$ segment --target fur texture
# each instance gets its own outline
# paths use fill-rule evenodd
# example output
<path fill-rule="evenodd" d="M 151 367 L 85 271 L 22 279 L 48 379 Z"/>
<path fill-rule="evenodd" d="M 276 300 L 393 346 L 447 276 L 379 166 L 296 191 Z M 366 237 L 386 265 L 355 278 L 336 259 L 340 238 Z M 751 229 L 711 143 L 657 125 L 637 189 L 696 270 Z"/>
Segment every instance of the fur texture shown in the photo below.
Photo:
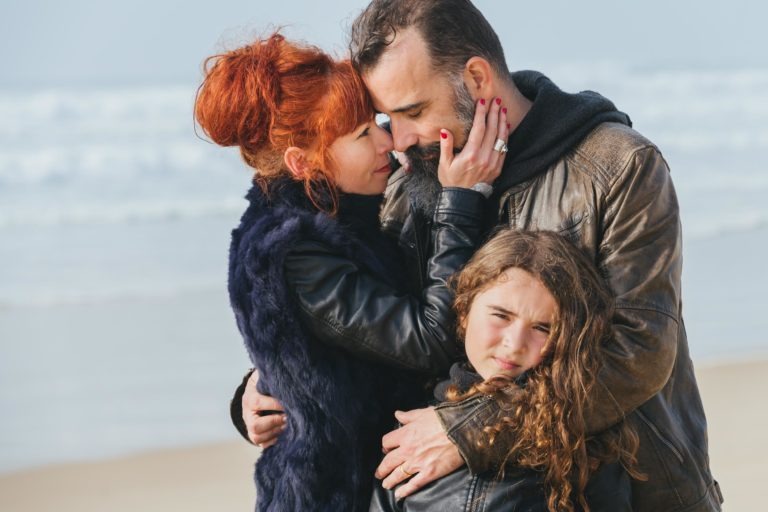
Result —
<path fill-rule="evenodd" d="M 367 511 L 375 465 L 380 455 L 380 436 L 392 422 L 392 411 L 382 399 L 385 389 L 392 386 L 391 373 L 373 363 L 361 361 L 340 350 L 313 339 L 300 325 L 297 307 L 285 282 L 283 262 L 294 242 L 308 239 L 320 241 L 387 280 L 386 272 L 374 253 L 361 244 L 354 234 L 335 219 L 314 209 L 305 198 L 302 188 L 283 182 L 267 197 L 257 185 L 247 195 L 250 202 L 238 228 L 233 231 L 230 252 L 229 291 L 238 326 L 253 364 L 260 372 L 259 389 L 279 399 L 288 413 L 287 428 L 276 445 L 264 451 L 256 466 L 257 511 Z"/>

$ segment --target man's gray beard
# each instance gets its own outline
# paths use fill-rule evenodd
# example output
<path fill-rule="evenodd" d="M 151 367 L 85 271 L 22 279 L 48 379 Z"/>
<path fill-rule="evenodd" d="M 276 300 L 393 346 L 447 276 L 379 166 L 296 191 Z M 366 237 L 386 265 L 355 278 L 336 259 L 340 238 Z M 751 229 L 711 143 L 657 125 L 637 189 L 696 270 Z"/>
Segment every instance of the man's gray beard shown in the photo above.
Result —
<path fill-rule="evenodd" d="M 442 187 L 437 174 L 438 158 L 423 159 L 419 157 L 423 154 L 422 148 L 414 146 L 405 151 L 410 164 L 410 170 L 403 185 L 409 197 L 412 208 L 416 210 L 426 218 L 432 218 Z"/>
<path fill-rule="evenodd" d="M 405 154 L 410 164 L 410 172 L 403 185 L 409 196 L 412 207 L 428 219 L 433 216 L 442 186 L 439 181 L 437 172 L 439 163 L 440 149 L 439 141 L 425 146 L 414 145 L 405 150 Z M 464 83 L 462 78 L 459 74 L 454 81 L 454 108 L 457 119 L 464 130 L 463 137 L 465 141 L 473 123 L 475 107 L 474 101 Z M 460 152 L 462 148 L 455 148 L 454 153 Z"/>

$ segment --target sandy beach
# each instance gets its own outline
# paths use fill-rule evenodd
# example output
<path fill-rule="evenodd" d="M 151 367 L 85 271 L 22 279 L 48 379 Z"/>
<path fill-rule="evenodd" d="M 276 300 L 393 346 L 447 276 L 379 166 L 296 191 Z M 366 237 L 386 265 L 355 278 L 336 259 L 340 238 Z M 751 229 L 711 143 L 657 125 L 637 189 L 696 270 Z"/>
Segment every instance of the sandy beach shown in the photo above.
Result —
<path fill-rule="evenodd" d="M 238 440 L 227 443 L 183 449 L 168 450 L 103 461 L 55 466 L 0 477 L 0 510 L 18 512 L 88 512 L 157 511 L 182 510 L 188 512 L 222 510 L 252 510 L 254 495 L 251 477 L 253 460 L 258 456 L 258 450 Z M 761 498 L 761 478 L 768 469 L 768 439 L 764 434 L 768 429 L 768 411 L 758 405 L 768 386 L 763 378 L 768 371 L 768 358 L 753 361 L 699 366 L 697 373 L 709 421 L 711 462 L 713 471 L 726 497 L 725 511 L 761 511 L 765 508 Z"/>

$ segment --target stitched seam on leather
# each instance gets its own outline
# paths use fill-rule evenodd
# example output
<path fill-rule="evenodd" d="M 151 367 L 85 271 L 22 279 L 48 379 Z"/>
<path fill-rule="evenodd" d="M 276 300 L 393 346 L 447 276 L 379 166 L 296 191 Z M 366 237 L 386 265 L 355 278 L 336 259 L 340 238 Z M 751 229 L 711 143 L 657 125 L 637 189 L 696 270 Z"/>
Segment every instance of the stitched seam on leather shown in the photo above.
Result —
<path fill-rule="evenodd" d="M 627 161 L 620 172 L 616 173 L 613 180 L 608 185 L 608 190 L 605 197 L 612 195 L 617 184 L 618 183 L 623 183 L 626 176 L 630 173 L 630 169 L 639 157 L 641 152 L 645 152 L 651 150 L 658 152 L 658 149 L 652 145 L 647 145 L 634 149 L 629 155 Z M 608 218 L 614 216 L 616 210 L 620 205 L 613 201 L 607 206 L 605 217 Z"/>
<path fill-rule="evenodd" d="M 306 313 L 313 317 L 338 335 L 342 339 L 355 343 L 361 343 L 370 349 L 370 351 L 379 355 L 387 358 L 401 366 L 401 367 L 408 368 L 419 371 L 423 371 L 425 370 L 418 365 L 409 365 L 404 361 L 399 358 L 393 353 L 380 350 L 377 346 L 367 343 L 364 337 L 358 339 L 357 337 L 349 336 L 345 333 L 343 328 L 324 318 L 318 318 L 307 308 L 303 304 L 299 304 L 299 307 Z"/>
<path fill-rule="evenodd" d="M 468 413 L 464 417 L 461 421 L 455 424 L 449 429 L 445 431 L 450 434 L 455 432 L 459 430 L 469 422 L 475 419 L 475 414 L 480 410 L 482 406 L 486 404 L 487 400 L 482 400 L 472 407 Z M 458 402 L 450 405 L 457 405 L 463 402 Z"/>
<path fill-rule="evenodd" d="M 473 408 L 468 415 L 450 429 L 450 432 L 453 433 L 459 430 L 472 420 L 474 419 L 474 415 L 480 407 L 478 405 Z"/>
<path fill-rule="evenodd" d="M 673 480 L 662 455 L 654 442 L 652 433 L 649 433 L 650 443 L 659 460 L 661 461 L 661 466 L 665 474 L 667 479 L 667 483 L 668 487 L 672 489 L 678 501 L 678 506 L 683 505 L 683 501 L 676 488 L 673 484 Z"/>
<path fill-rule="evenodd" d="M 571 155 L 567 157 L 569 168 L 586 177 L 586 179 L 597 186 L 604 195 L 609 188 L 609 173 L 607 169 L 600 165 L 591 158 L 583 151 L 578 147 L 573 150 Z"/>
<path fill-rule="evenodd" d="M 478 476 L 472 475 L 468 486 L 467 493 L 465 497 L 464 510 L 470 512 L 473 510 L 472 505 L 476 492 L 476 488 L 478 481 Z"/>
<path fill-rule="evenodd" d="M 598 127 L 585 140 L 572 150 L 572 156 L 578 156 L 584 162 L 580 162 L 575 158 L 568 159 L 573 163 L 576 170 L 591 177 L 590 167 L 596 170 L 599 175 L 600 180 L 592 180 L 608 193 L 612 190 L 615 183 L 624 173 L 638 152 L 651 148 L 659 151 L 656 146 L 643 138 L 643 143 L 632 146 L 631 150 L 627 151 L 626 161 L 625 161 L 616 166 L 621 172 L 610 172 L 612 166 L 601 165 L 591 153 L 583 149 L 583 145 L 591 143 L 590 139 L 594 136 L 596 131 L 602 129 Z M 613 163 L 619 163 L 616 159 Z"/>
<path fill-rule="evenodd" d="M 646 306 L 626 305 L 622 305 L 616 304 L 615 310 L 627 310 L 646 311 L 661 314 L 669 318 L 675 322 L 675 324 L 679 324 L 679 320 L 678 316 L 674 313 L 664 309 L 658 307 Z"/>

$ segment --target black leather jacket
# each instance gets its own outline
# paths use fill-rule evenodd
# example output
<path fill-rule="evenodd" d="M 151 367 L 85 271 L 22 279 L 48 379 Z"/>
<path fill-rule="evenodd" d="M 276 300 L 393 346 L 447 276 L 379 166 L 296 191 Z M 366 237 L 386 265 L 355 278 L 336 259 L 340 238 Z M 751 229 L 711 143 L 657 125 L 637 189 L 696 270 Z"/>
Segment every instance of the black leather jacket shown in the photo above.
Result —
<path fill-rule="evenodd" d="M 542 174 L 502 192 L 492 223 L 520 230 L 547 230 L 559 232 L 587 251 L 615 293 L 614 338 L 605 348 L 605 363 L 586 419 L 591 432 L 598 432 L 626 418 L 640 434 L 639 469 L 650 477 L 647 482 L 633 481 L 633 508 L 640 511 L 718 511 L 723 497 L 709 470 L 706 421 L 690 357 L 682 315 L 681 285 L 682 241 L 678 204 L 667 164 L 655 146 L 631 128 L 615 123 L 603 123 Z M 458 403 L 441 404 L 436 410 L 447 432 L 474 475 L 498 468 L 506 451 L 502 437 L 496 440 L 494 450 L 478 451 L 476 437 L 486 425 L 493 424 L 500 407 L 495 401 L 474 397 Z M 397 177 L 393 177 L 382 217 L 382 226 L 400 240 L 400 248 L 408 252 L 409 267 L 419 272 L 419 256 L 413 245 L 424 238 L 408 216 L 408 200 Z"/>
<path fill-rule="evenodd" d="M 639 470 L 649 476 L 646 482 L 633 481 L 633 508 L 638 511 L 659 512 L 719 511 L 723 498 L 709 468 L 706 420 L 690 357 L 682 314 L 681 284 L 682 238 L 678 204 L 667 165 L 656 146 L 629 127 L 614 123 L 603 123 L 543 173 L 504 192 L 489 223 L 524 230 L 547 230 L 559 232 L 589 253 L 617 296 L 613 342 L 605 347 L 605 363 L 587 419 L 591 431 L 598 432 L 624 419 L 633 423 L 640 436 Z M 500 407 L 493 401 L 474 397 L 458 403 L 437 406 L 438 417 L 474 475 L 496 470 L 506 452 L 502 435 L 491 451 L 477 450 L 476 436 L 486 425 L 493 424 Z M 429 221 L 412 215 L 407 195 L 402 188 L 402 177 L 393 176 L 382 213 L 382 228 L 398 239 L 410 274 L 407 279 L 417 285 L 426 285 L 422 277 L 430 275 L 425 254 L 429 254 Z"/>
<path fill-rule="evenodd" d="M 316 336 L 327 343 L 337 345 L 363 358 L 372 359 L 398 367 L 439 376 L 445 375 L 453 362 L 463 356 L 463 347 L 455 341 L 455 316 L 452 309 L 453 294 L 446 282 L 471 256 L 482 241 L 482 217 L 486 200 L 480 193 L 466 189 L 448 188 L 441 193 L 431 227 L 431 232 L 424 235 L 431 247 L 426 265 L 424 286 L 410 294 L 400 293 L 360 271 L 357 263 L 337 255 L 332 248 L 310 241 L 296 245 L 285 262 L 286 276 L 297 297 L 303 313 L 300 320 Z"/>
<path fill-rule="evenodd" d="M 548 512 L 543 473 L 530 469 L 507 466 L 502 477 L 492 470 L 476 476 L 466 466 L 430 484 L 405 499 L 394 499 L 397 488 L 386 490 L 379 481 L 375 481 L 373 496 L 369 512 L 417 512 L 433 510 L 441 510 L 454 512 L 507 512 L 511 511 Z M 618 462 L 603 465 L 591 475 L 584 494 L 592 512 L 631 512 L 631 485 L 627 473 Z M 468 363 L 457 363 L 451 369 L 449 379 L 441 383 L 435 388 L 434 397 L 438 402 L 446 400 L 446 393 L 451 387 L 463 393 L 482 379 Z M 527 377 L 527 371 L 514 379 L 517 386 L 523 385 Z M 574 496 L 573 502 L 577 511 L 581 510 Z M 482 396 L 481 401 L 491 399 Z"/>
<path fill-rule="evenodd" d="M 482 194 L 468 189 L 444 188 L 441 193 L 429 232 L 421 233 L 430 249 L 425 261 L 425 282 L 412 283 L 404 274 L 397 279 L 416 292 L 408 293 L 380 281 L 362 270 L 359 263 L 341 256 L 334 248 L 309 239 L 295 245 L 285 262 L 287 285 L 293 290 L 300 308 L 300 322 L 317 340 L 340 347 L 362 358 L 437 377 L 446 375 L 451 365 L 463 355 L 463 348 L 455 339 L 455 316 L 452 309 L 453 295 L 446 282 L 471 256 L 482 241 L 483 215 L 487 201 Z M 241 401 L 247 377 L 235 392 L 230 411 L 233 422 L 243 437 L 248 439 L 242 416 Z"/>
<path fill-rule="evenodd" d="M 427 512 L 431 511 L 460 512 L 549 512 L 542 484 L 542 476 L 531 470 L 509 468 L 502 479 L 497 479 L 495 471 L 473 476 L 468 468 L 464 467 L 430 484 L 407 498 L 399 500 L 394 499 L 394 490 L 385 490 L 377 480 L 369 512 Z M 601 467 L 591 478 L 585 490 L 585 497 L 592 512 L 632 512 L 629 477 L 619 463 L 612 463 Z M 574 510 L 582 511 L 577 505 Z"/>

